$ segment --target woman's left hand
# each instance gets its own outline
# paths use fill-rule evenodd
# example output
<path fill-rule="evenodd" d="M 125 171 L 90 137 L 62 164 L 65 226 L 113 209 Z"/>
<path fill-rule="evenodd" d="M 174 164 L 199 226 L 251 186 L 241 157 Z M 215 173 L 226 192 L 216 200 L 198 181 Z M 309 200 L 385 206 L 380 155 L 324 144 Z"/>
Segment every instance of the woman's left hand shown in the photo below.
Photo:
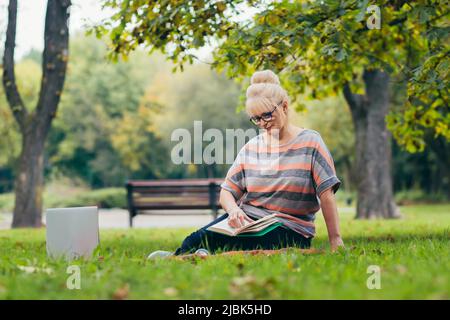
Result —
<path fill-rule="evenodd" d="M 335 237 L 330 239 L 330 243 L 331 251 L 333 252 L 337 250 L 340 247 L 344 248 L 345 246 L 343 241 L 341 237 Z"/>

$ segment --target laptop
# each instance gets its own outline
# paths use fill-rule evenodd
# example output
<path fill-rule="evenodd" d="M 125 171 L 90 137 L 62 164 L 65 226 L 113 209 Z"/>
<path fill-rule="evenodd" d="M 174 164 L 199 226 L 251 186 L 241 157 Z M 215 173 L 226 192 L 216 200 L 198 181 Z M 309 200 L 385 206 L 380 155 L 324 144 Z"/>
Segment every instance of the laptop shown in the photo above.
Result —
<path fill-rule="evenodd" d="M 63 257 L 67 260 L 71 260 L 81 258 L 90 258 L 94 250 L 99 244 L 99 232 L 98 209 L 95 205 L 90 207 L 54 208 L 46 209 L 46 246 L 48 256 L 52 258 L 59 258 Z"/>

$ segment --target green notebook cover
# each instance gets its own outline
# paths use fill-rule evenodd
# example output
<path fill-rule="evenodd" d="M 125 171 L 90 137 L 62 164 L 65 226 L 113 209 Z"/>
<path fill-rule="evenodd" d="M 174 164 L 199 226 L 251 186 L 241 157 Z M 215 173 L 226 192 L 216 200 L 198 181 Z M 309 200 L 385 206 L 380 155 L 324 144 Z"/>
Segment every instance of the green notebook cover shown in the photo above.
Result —
<path fill-rule="evenodd" d="M 277 222 L 258 232 L 252 233 L 246 233 L 235 235 L 238 237 L 250 237 L 261 236 L 271 231 L 282 224 L 281 222 Z"/>

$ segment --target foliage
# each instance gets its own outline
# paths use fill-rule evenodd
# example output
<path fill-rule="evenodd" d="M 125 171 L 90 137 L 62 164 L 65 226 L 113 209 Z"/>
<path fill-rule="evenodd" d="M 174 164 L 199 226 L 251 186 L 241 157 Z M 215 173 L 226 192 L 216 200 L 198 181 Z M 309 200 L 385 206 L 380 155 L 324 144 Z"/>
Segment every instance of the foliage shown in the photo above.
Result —
<path fill-rule="evenodd" d="M 21 151 L 22 139 L 18 125 L 12 113 L 5 96 L 4 87 L 0 85 L 0 175 L 0 192 L 3 190 L 10 190 L 12 183 L 9 179 L 17 168 L 18 160 Z M 26 55 L 20 62 L 16 64 L 17 84 L 21 90 L 22 98 L 26 106 L 31 106 L 36 105 L 37 101 L 39 87 L 39 80 L 41 76 L 41 70 L 38 64 Z M 0 73 L 2 73 L 2 69 L 0 65 Z M 2 176 L 5 175 L 6 179 Z"/>
<path fill-rule="evenodd" d="M 429 195 L 439 193 L 446 194 L 448 199 L 450 199 L 450 167 L 448 163 L 450 152 L 450 144 L 446 142 L 444 137 L 434 138 L 432 134 L 425 135 L 426 146 L 424 151 L 412 154 L 402 149 L 393 141 L 392 148 L 393 174 L 394 190 L 399 191 L 401 190 L 406 191 L 412 189 L 420 189 Z"/>
<path fill-rule="evenodd" d="M 304 100 L 306 107 L 304 112 L 299 112 L 296 116 L 298 123 L 302 126 L 313 129 L 319 132 L 333 156 L 334 163 L 339 177 L 342 182 L 342 188 L 348 190 L 353 189 L 353 174 L 352 169 L 354 162 L 354 151 L 355 145 L 354 130 L 351 115 L 349 110 L 346 106 L 343 97 L 333 97 L 328 99 L 310 101 Z"/>
<path fill-rule="evenodd" d="M 125 114 L 137 112 L 141 98 L 154 73 L 160 66 L 157 57 L 152 62 L 143 53 L 135 53 L 128 63 L 111 64 L 104 60 L 105 49 L 101 42 L 93 38 L 86 38 L 80 35 L 71 40 L 71 58 L 65 92 L 62 98 L 59 114 L 56 119 L 49 138 L 48 149 L 50 163 L 64 174 L 83 177 L 92 186 L 97 187 L 122 185 L 128 176 L 127 164 L 122 163 L 121 153 L 116 150 L 111 140 L 118 126 Z"/>
<path fill-rule="evenodd" d="M 223 74 L 218 74 L 210 70 L 204 65 L 187 66 L 183 73 L 173 74 L 169 72 L 161 72 L 156 76 L 154 81 L 148 89 L 144 98 L 144 102 L 157 106 L 151 116 L 152 120 L 151 128 L 163 142 L 167 150 L 171 150 L 178 141 L 171 141 L 172 132 L 177 129 L 185 129 L 190 132 L 192 139 L 204 139 L 194 132 L 194 121 L 201 121 L 202 133 L 211 128 L 218 129 L 225 138 L 227 129 L 248 129 L 253 127 L 243 112 L 237 113 L 236 106 L 239 102 L 239 86 L 226 78 Z M 166 164 L 171 169 L 173 177 L 224 177 L 230 164 L 217 164 L 173 165 L 168 153 Z M 203 142 L 204 149 L 208 142 Z M 225 147 L 225 139 L 222 147 Z"/>
<path fill-rule="evenodd" d="M 9 108 L 6 103 L 2 89 L 0 87 L 0 136 L 2 137 L 0 140 L 0 166 L 4 166 L 7 165 L 11 166 L 14 164 L 14 160 L 18 158 L 20 150 L 20 144 L 21 138 L 19 134 L 18 126 Z"/>
<path fill-rule="evenodd" d="M 169 152 L 162 145 L 161 140 L 156 137 L 155 133 L 152 129 L 152 109 L 145 105 L 140 105 L 136 112 L 126 112 L 120 120 L 115 126 L 115 130 L 111 134 L 111 139 L 112 145 L 119 154 L 123 164 L 133 175 L 148 179 L 162 177 L 166 175 L 169 160 L 167 156 Z"/>
<path fill-rule="evenodd" d="M 420 204 L 420 203 L 424 204 L 429 203 L 437 203 L 442 202 L 440 203 L 448 202 L 448 197 L 441 193 L 436 193 L 428 194 L 421 190 L 407 190 L 405 191 L 401 191 L 395 194 L 395 200 L 397 204 L 402 205 Z"/>
<path fill-rule="evenodd" d="M 0 165 L 14 165 L 15 161 L 18 157 L 20 152 L 22 138 L 19 132 L 19 127 L 12 114 L 7 102 L 3 86 L 0 86 L 0 135 L 3 139 L 0 139 Z M 37 104 L 39 88 L 39 81 L 41 77 L 41 67 L 33 60 L 26 57 L 16 65 L 17 83 L 21 93 L 23 101 L 31 112 L 31 107 Z"/>
<path fill-rule="evenodd" d="M 115 208 L 120 208 L 127 209 L 126 194 L 126 190 L 123 188 L 106 188 L 102 189 L 78 191 L 68 195 L 63 195 L 47 190 L 44 193 L 44 207 L 47 208 L 74 207 L 83 206 L 97 206 L 104 209 Z M 5 212 L 9 213 L 13 211 L 14 203 L 14 193 L 5 193 L 0 195 L 0 213 Z"/>
<path fill-rule="evenodd" d="M 364 221 L 353 220 L 354 212 L 341 213 L 341 233 L 348 249 L 333 254 L 328 251 L 326 228 L 322 218 L 318 217 L 318 236 L 313 241 L 313 247 L 327 250 L 323 253 L 314 255 L 303 255 L 291 250 L 286 253 L 272 256 L 215 256 L 205 260 L 179 261 L 173 259 L 147 261 L 146 257 L 150 251 L 161 249 L 174 250 L 193 229 L 159 229 L 101 230 L 100 237 L 101 245 L 91 261 L 76 260 L 69 264 L 81 266 L 81 290 L 68 290 L 66 286 L 68 262 L 47 260 L 45 249 L 45 230 L 0 230 L 0 299 L 250 299 L 439 299 L 448 300 L 450 296 L 450 258 L 448 251 L 450 216 L 450 205 L 404 207 L 405 220 Z M 366 285 L 369 275 L 366 269 L 371 265 L 378 265 L 381 269 L 381 290 L 369 290 Z"/>
<path fill-rule="evenodd" d="M 400 108 L 391 111 L 387 119 L 389 127 L 400 145 L 405 146 L 409 152 L 423 151 L 425 143 L 423 138 L 426 130 L 432 130 L 436 137 L 441 135 L 450 141 L 449 85 L 448 78 L 450 48 L 449 43 L 448 7 L 443 0 L 413 1 L 377 1 L 381 14 L 381 29 L 368 29 L 366 20 L 374 19 L 374 15 L 366 14 L 369 0 L 279 1 L 275 2 L 257 1 L 196 1 L 193 5 L 186 1 L 157 1 L 105 0 L 104 5 L 114 11 L 113 15 L 92 29 L 99 37 L 108 33 L 111 58 L 125 57 L 132 51 L 143 45 L 151 52 L 155 50 L 168 51 L 168 47 L 173 49 L 167 54 L 181 69 L 186 62 L 192 63 L 194 56 L 191 51 L 213 41 L 220 44 L 215 51 L 212 66 L 219 70 L 226 69 L 228 75 L 241 80 L 259 68 L 271 69 L 282 74 L 283 83 L 294 98 L 310 87 L 309 96 L 319 99 L 341 91 L 348 82 L 354 93 L 363 91 L 362 70 L 379 69 L 386 71 L 394 77 L 401 76 L 401 81 L 407 82 L 406 96 Z M 259 11 L 251 20 L 235 22 L 231 17 L 239 12 L 239 3 L 259 7 Z M 303 103 L 297 102 L 297 108 L 304 108 Z"/>
<path fill-rule="evenodd" d="M 14 203 L 14 194 L 12 193 L 3 193 L 1 194 L 0 195 L 0 213 L 3 212 L 11 212 L 13 211 Z"/>
<path fill-rule="evenodd" d="M 55 173 L 75 178 L 80 177 L 92 187 L 122 186 L 127 178 L 143 179 L 218 176 L 224 176 L 227 166 L 216 167 L 203 165 L 174 166 L 170 158 L 170 150 L 175 144 L 170 138 L 173 130 L 181 127 L 192 131 L 194 120 L 203 120 L 203 131 L 209 128 L 247 128 L 251 125 L 244 114 L 236 114 L 235 107 L 238 102 L 239 86 L 225 77 L 199 65 L 190 66 L 185 73 L 172 74 L 170 63 L 165 62 L 163 55 L 153 54 L 150 58 L 143 52 L 134 52 L 127 63 L 121 62 L 116 64 L 103 60 L 107 50 L 102 42 L 94 38 L 78 34 L 71 39 L 71 53 L 64 93 L 46 145 L 45 157 L 47 183 Z M 6 139 L 0 141 L 0 164 L 13 171 L 20 148 L 20 139 L 17 126 L 5 101 L 0 100 L 0 112 L 6 116 L 0 119 L 0 129 Z M 35 88 L 39 74 L 37 53 L 32 50 L 18 66 L 23 69 L 18 77 L 19 89 L 26 94 L 27 99 L 35 99 L 37 95 Z M 2 92 L 0 87 L 0 99 L 2 99 Z"/>
<path fill-rule="evenodd" d="M 57 200 L 53 200 L 50 196 L 44 204 L 47 207 L 68 207 L 91 206 L 97 206 L 100 208 L 127 208 L 126 196 L 126 192 L 125 188 L 104 188 L 106 189 L 92 190 L 82 192 L 70 198 Z"/>

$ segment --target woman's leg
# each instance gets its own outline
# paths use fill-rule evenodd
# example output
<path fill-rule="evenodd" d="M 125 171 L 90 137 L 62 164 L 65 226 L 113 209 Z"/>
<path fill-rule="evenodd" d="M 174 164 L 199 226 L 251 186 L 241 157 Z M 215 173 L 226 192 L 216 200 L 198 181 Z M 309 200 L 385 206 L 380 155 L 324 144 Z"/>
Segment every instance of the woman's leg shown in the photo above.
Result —
<path fill-rule="evenodd" d="M 210 223 L 196 231 L 187 236 L 184 240 L 179 248 L 175 251 L 175 255 L 178 255 L 187 253 L 191 253 L 195 252 L 198 248 L 206 248 L 206 242 L 214 242 L 215 236 L 210 237 L 210 239 L 206 239 L 207 233 L 210 233 L 206 229 L 211 226 L 223 220 L 228 218 L 228 214 L 226 213 L 219 217 Z M 219 235 L 221 234 L 216 234 Z"/>
<path fill-rule="evenodd" d="M 176 250 L 175 255 L 194 252 L 200 248 L 205 248 L 212 252 L 219 250 L 223 251 L 234 250 L 274 249 L 293 246 L 303 248 L 309 248 L 311 244 L 311 238 L 306 238 L 299 234 L 289 229 L 282 227 L 278 227 L 262 236 L 252 237 L 242 237 L 238 236 L 234 237 L 206 230 L 210 226 L 229 217 L 228 214 L 224 214 L 209 224 L 194 232 L 185 239 L 180 247 Z"/>
<path fill-rule="evenodd" d="M 312 238 L 307 238 L 296 232 L 285 227 L 281 226 L 271 231 L 264 235 L 259 237 L 246 237 L 253 241 L 245 246 L 245 250 L 260 249 L 268 249 L 268 250 L 284 248 L 289 247 L 299 247 L 303 249 L 310 248 L 311 244 Z"/>

